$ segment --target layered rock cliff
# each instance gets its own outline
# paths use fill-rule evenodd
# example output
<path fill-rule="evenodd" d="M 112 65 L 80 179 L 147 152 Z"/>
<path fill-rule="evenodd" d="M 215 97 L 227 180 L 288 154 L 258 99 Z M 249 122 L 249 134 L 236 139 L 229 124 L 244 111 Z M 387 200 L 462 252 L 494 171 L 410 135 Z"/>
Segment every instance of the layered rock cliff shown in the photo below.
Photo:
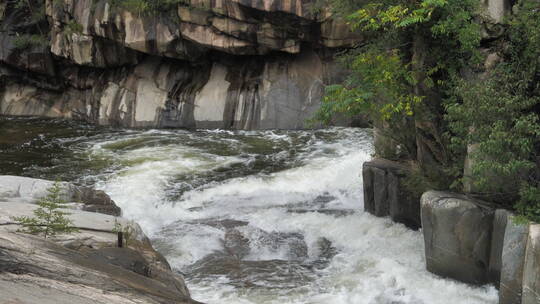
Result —
<path fill-rule="evenodd" d="M 34 0 L 35 11 L 9 0 L 0 7 L 0 115 L 35 115 L 84 119 L 102 125 L 203 128 L 261 129 L 279 128 L 288 129 L 303 128 L 319 105 L 325 84 L 340 78 L 340 73 L 332 59 L 334 52 L 359 42 L 361 38 L 350 32 L 346 23 L 333 18 L 308 0 L 222 0 L 218 1 L 200 0 L 185 1 L 171 9 L 143 13 L 127 9 L 114 0 Z M 20 43 L 23 37 L 48 37 L 49 43 Z M 44 12 L 44 19 L 34 18 L 40 6 Z"/>

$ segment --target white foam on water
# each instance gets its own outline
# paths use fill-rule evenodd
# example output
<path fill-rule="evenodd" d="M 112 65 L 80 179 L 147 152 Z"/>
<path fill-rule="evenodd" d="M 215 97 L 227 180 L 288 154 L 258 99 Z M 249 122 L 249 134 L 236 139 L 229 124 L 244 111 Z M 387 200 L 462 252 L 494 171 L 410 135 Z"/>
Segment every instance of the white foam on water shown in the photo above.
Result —
<path fill-rule="evenodd" d="M 126 216 L 139 222 L 145 231 L 159 241 L 165 240 L 169 247 L 165 253 L 174 269 L 181 270 L 207 255 L 223 249 L 224 230 L 204 225 L 192 224 L 194 220 L 211 219 L 231 219 L 248 222 L 248 226 L 238 228 L 252 239 L 251 251 L 246 260 L 258 260 L 286 259 L 287 253 L 280 248 L 272 248 L 256 241 L 258 231 L 302 234 L 308 249 L 309 259 L 315 259 L 319 255 L 317 243 L 322 237 L 331 241 L 337 252 L 326 268 L 312 271 L 316 279 L 301 286 L 288 289 L 243 288 L 231 285 L 225 276 L 214 276 L 187 282 L 194 299 L 211 304 L 284 303 L 313 304 L 317 303 L 354 304 L 495 304 L 498 299 L 497 291 L 492 286 L 474 287 L 435 276 L 425 270 L 423 238 L 421 232 L 410 230 L 385 218 L 377 218 L 363 212 L 361 171 L 362 163 L 370 159 L 371 143 L 363 131 L 348 129 L 335 129 L 327 132 L 337 132 L 341 139 L 330 141 L 314 138 L 297 156 L 302 161 L 299 166 L 270 174 L 258 174 L 230 179 L 185 192 L 177 202 L 166 202 L 164 190 L 174 176 L 186 172 L 211 169 L 237 162 L 248 161 L 244 158 L 206 155 L 203 151 L 180 145 L 145 147 L 117 155 L 139 160 L 114 175 L 101 186 L 122 208 Z M 292 140 L 287 135 L 270 132 L 244 132 L 243 135 L 264 137 L 268 140 Z M 353 210 L 347 215 L 341 216 L 311 210 L 316 208 Z M 232 136 L 233 133 L 218 130 L 207 133 Z M 331 197 L 330 201 L 315 203 L 320 196 Z M 295 209 L 308 209 L 303 212 L 290 212 Z"/>

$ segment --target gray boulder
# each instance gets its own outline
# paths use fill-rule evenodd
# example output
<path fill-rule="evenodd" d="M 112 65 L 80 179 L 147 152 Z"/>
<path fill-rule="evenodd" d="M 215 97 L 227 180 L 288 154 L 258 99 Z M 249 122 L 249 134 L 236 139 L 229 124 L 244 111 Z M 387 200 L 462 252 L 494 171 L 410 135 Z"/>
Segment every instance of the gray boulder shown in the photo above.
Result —
<path fill-rule="evenodd" d="M 536 304 L 540 303 L 540 225 L 530 225 L 527 240 L 527 246 L 525 256 L 525 260 L 523 276 L 523 287 L 522 304 Z"/>
<path fill-rule="evenodd" d="M 499 286 L 500 282 L 502 263 L 502 254 L 504 246 L 505 233 L 509 219 L 511 215 L 509 211 L 502 209 L 497 209 L 494 214 L 493 229 L 491 241 L 491 246 L 488 270 L 489 281 L 495 284 L 495 286 Z"/>
<path fill-rule="evenodd" d="M 425 243 L 425 249 L 427 268 L 432 273 L 464 282 L 474 284 L 485 284 L 489 282 L 488 275 L 488 268 L 490 257 L 490 247 L 493 225 L 494 209 L 486 203 L 471 200 L 462 195 L 447 192 L 429 191 L 424 194 L 421 199 L 421 214 L 423 231 Z"/>
<path fill-rule="evenodd" d="M 501 304 L 517 304 L 521 303 L 524 264 L 525 254 L 528 232 L 528 225 L 517 224 L 512 216 L 508 216 L 508 220 L 504 232 L 504 242 L 501 259 L 502 262 L 501 267 L 499 302 Z"/>
<path fill-rule="evenodd" d="M 405 189 L 403 181 L 409 171 L 407 167 L 399 163 L 383 159 L 377 159 L 364 163 L 363 168 L 364 200 L 364 210 L 376 216 L 382 217 L 389 216 L 396 222 L 402 223 L 411 228 L 417 229 L 421 226 L 420 211 L 420 198 L 411 193 Z"/>

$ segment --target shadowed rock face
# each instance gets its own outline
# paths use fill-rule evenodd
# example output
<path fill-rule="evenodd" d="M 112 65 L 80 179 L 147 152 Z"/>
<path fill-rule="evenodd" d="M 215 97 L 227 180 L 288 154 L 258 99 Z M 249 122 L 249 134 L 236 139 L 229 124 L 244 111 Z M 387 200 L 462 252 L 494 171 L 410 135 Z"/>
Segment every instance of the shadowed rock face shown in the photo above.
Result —
<path fill-rule="evenodd" d="M 107 0 L 58 1 L 46 0 L 46 18 L 40 25 L 40 30 L 27 20 L 28 12 L 23 9 L 16 9 L 13 3 L 7 2 L 0 27 L 0 115 L 32 115 L 83 119 L 103 125 L 142 127 L 224 128 L 237 129 L 297 129 L 306 127 L 306 121 L 319 106 L 325 85 L 341 78 L 332 58 L 336 50 L 351 46 L 360 40 L 342 21 L 333 19 L 325 12 L 315 13 L 312 2 L 304 0 L 245 1 L 235 0 L 214 1 L 194 0 L 169 11 L 149 14 L 138 14 L 112 5 Z M 37 33 L 45 31 L 50 38 L 50 46 L 33 46 L 23 49 L 15 47 L 16 37 L 22 33 Z M 45 0 L 34 0 L 36 5 Z"/>
<path fill-rule="evenodd" d="M 402 164 L 383 159 L 375 159 L 371 161 L 364 163 L 362 172 L 364 184 L 364 210 L 378 217 L 390 216 L 393 221 L 401 223 L 412 229 L 418 229 L 421 227 L 420 210 L 420 199 L 404 186 L 404 180 L 410 172 L 410 168 Z"/>

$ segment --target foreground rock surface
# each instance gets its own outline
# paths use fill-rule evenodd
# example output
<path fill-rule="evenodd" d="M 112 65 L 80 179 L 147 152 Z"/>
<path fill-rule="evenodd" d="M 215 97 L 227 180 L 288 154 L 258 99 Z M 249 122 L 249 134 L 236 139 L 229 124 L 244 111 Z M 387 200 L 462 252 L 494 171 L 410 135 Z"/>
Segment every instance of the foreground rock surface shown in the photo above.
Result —
<path fill-rule="evenodd" d="M 473 284 L 494 284 L 499 290 L 499 304 L 527 304 L 540 303 L 540 225 L 532 223 L 528 224 L 518 220 L 511 211 L 500 209 L 496 210 L 487 203 L 469 198 L 463 195 L 453 193 L 436 191 L 428 191 L 422 197 L 422 219 L 425 247 L 427 268 L 430 272 L 446 277 Z"/>
<path fill-rule="evenodd" d="M 19 225 L 12 220 L 15 216 L 33 216 L 33 212 L 38 206 L 34 204 L 52 183 L 48 181 L 2 175 L 0 179 L 0 294 L 11 303 L 199 303 L 192 300 L 183 279 L 172 271 L 166 259 L 152 247 L 151 243 L 137 223 L 116 216 L 77 209 L 66 209 L 73 224 L 80 231 L 69 235 L 59 235 L 45 240 L 39 237 L 18 233 Z M 131 232 L 122 248 L 117 248 L 117 223 L 124 227 L 131 227 Z M 64 194 L 66 199 L 80 195 L 79 189 L 71 184 L 62 183 L 67 190 Z"/>
<path fill-rule="evenodd" d="M 0 294 L 7 303 L 126 303 L 197 303 L 175 286 L 159 280 L 142 275 L 123 265 L 116 265 L 110 262 L 111 257 L 97 250 L 75 251 L 34 236 L 23 235 L 0 230 Z M 123 248 L 124 252 L 120 253 L 122 261 L 126 262 L 126 257 L 135 252 Z M 144 259 L 136 256 L 130 261 L 139 262 Z"/>

